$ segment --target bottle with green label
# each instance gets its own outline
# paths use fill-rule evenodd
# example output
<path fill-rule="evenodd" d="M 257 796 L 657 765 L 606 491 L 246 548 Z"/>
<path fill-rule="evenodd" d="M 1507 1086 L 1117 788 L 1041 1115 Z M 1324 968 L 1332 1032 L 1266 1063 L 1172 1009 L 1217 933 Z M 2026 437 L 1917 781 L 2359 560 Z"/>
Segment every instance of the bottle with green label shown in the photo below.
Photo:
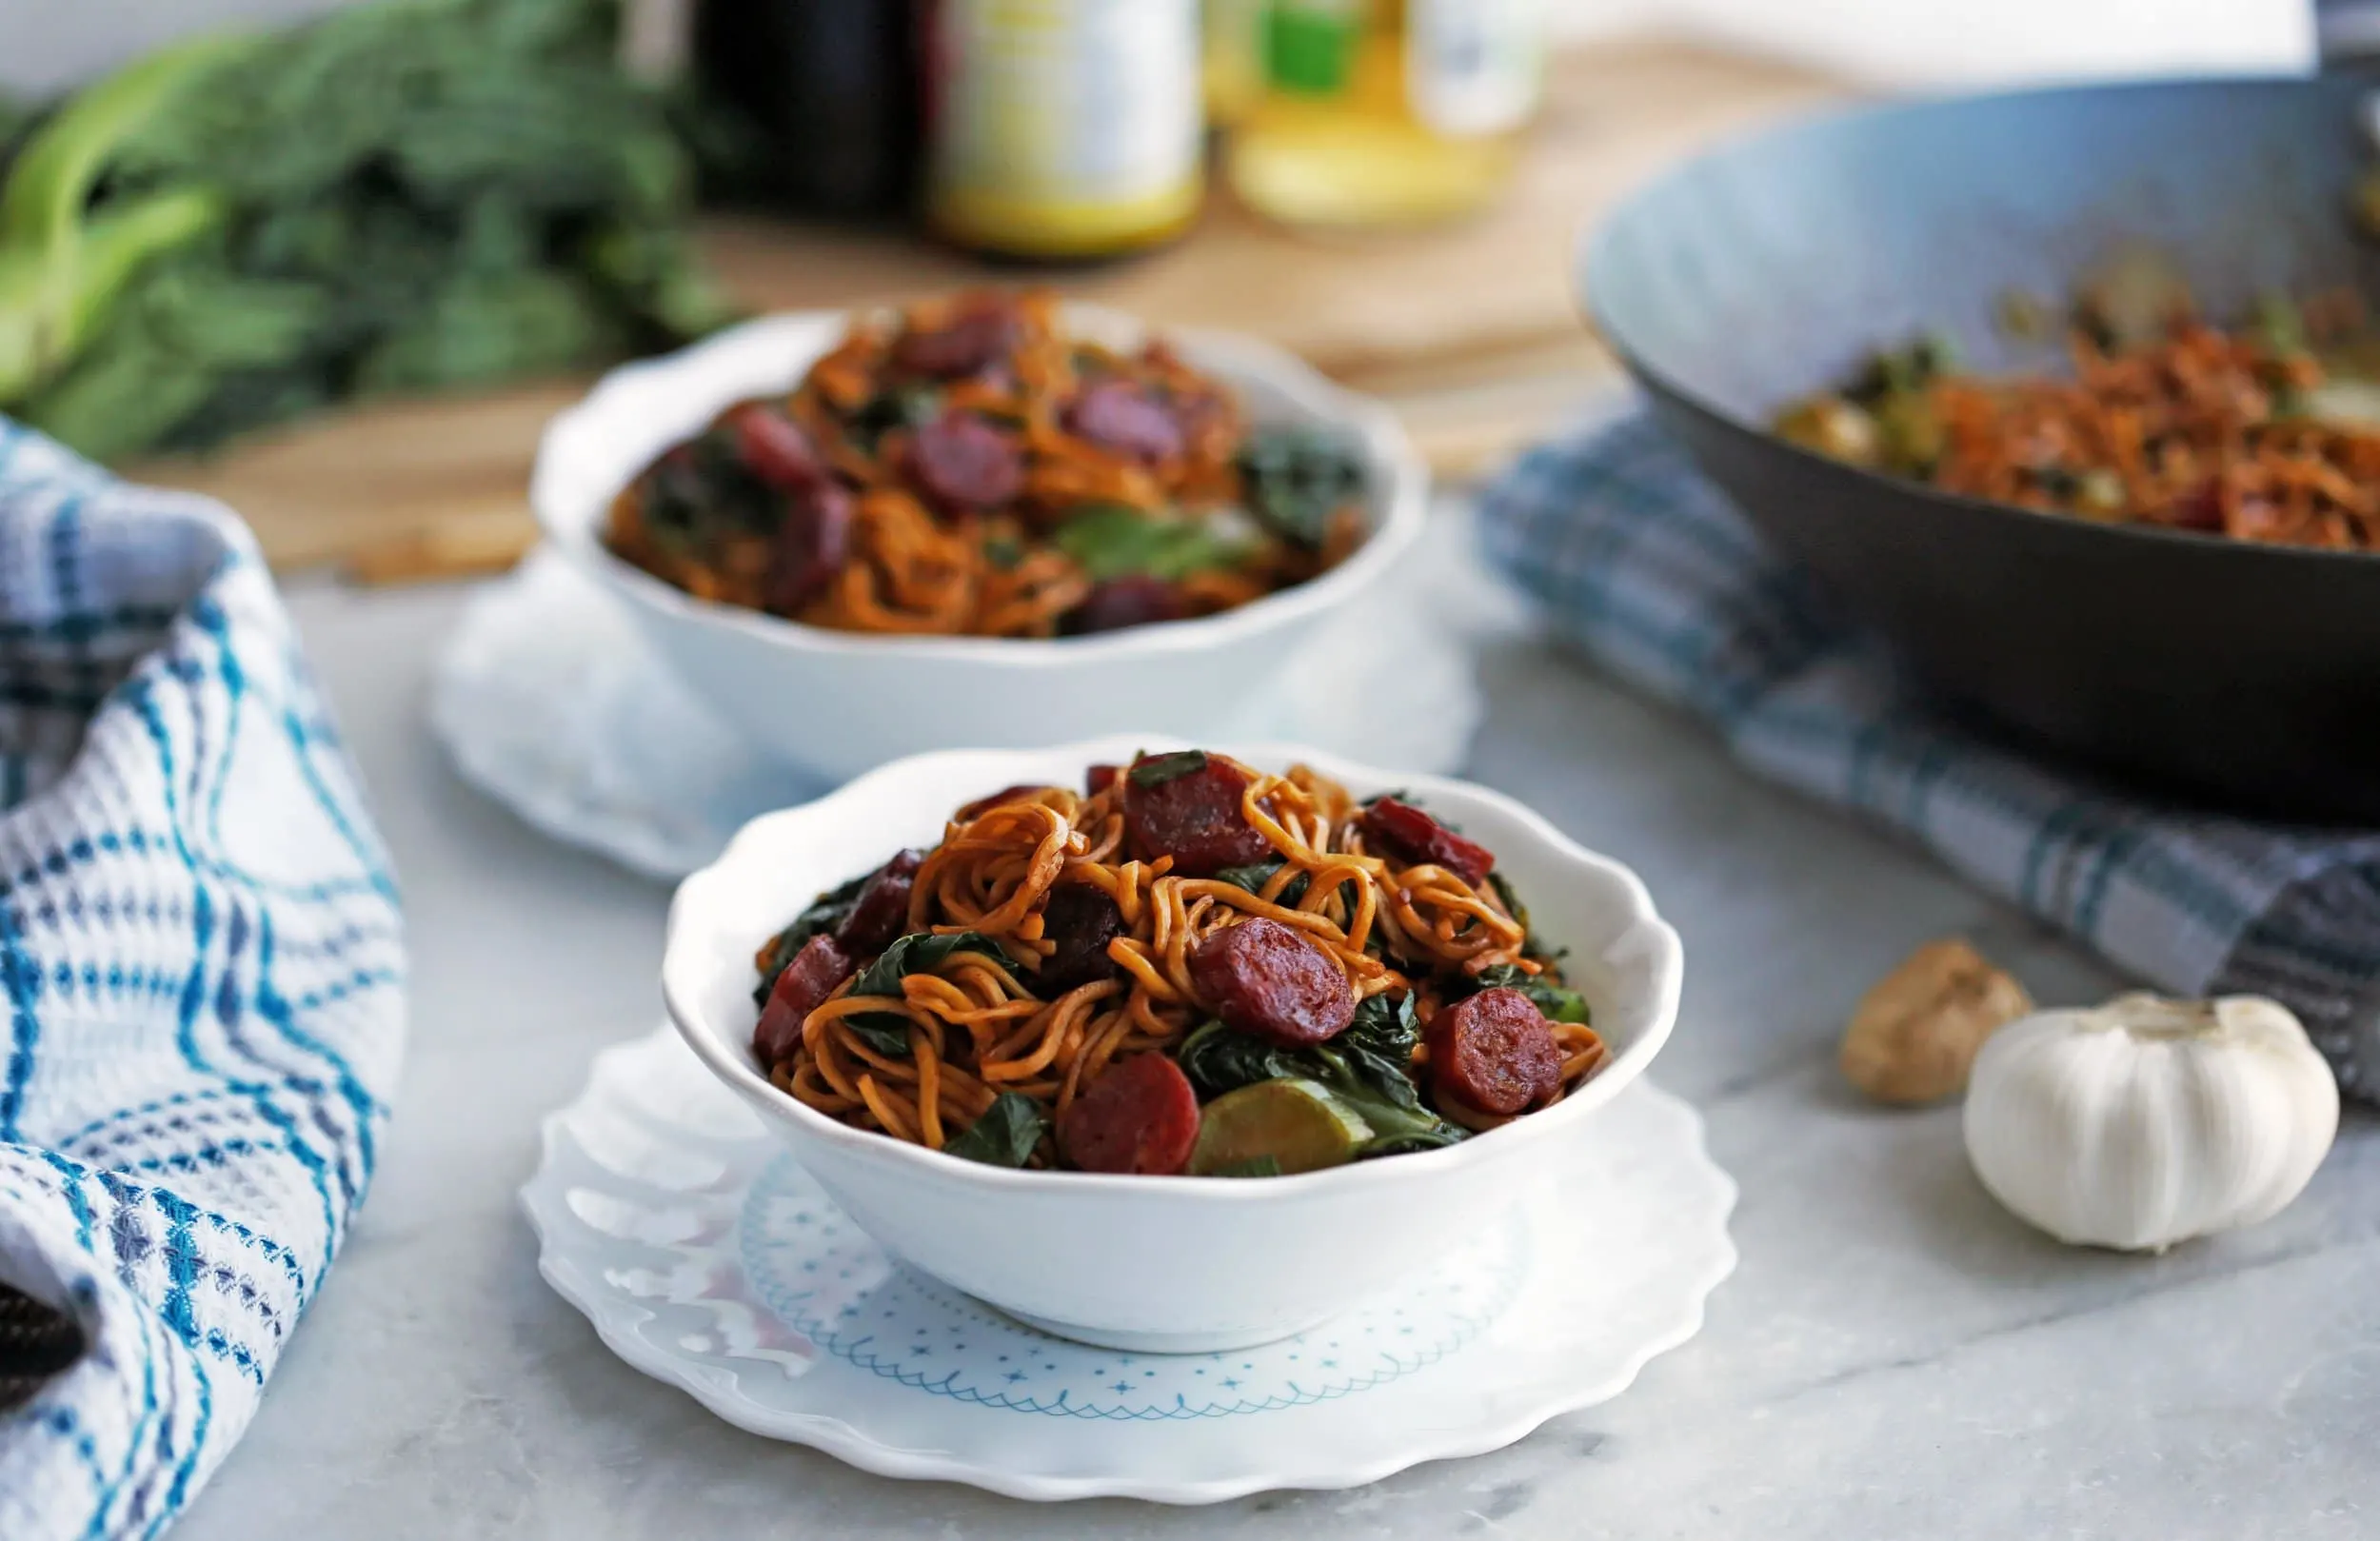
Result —
<path fill-rule="evenodd" d="M 1512 177 L 1523 135 L 1543 100 L 1545 0 L 1269 0 L 1258 30 L 1262 89 L 1237 126 L 1225 161 L 1230 185 L 1242 203 L 1267 217 L 1294 226 L 1346 229 L 1427 224 L 1471 212 L 1495 198 Z"/>

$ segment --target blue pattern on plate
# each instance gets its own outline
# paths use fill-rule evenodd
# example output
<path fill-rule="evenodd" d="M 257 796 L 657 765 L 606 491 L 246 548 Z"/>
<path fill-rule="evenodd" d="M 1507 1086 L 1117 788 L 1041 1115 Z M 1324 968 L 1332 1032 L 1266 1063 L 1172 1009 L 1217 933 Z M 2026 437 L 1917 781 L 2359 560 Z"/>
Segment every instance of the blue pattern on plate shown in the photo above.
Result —
<path fill-rule="evenodd" d="M 835 1357 L 917 1391 L 1002 1411 L 1108 1421 L 1164 1421 L 1257 1413 L 1341 1398 L 1418 1372 L 1459 1350 L 1497 1318 L 1512 1300 L 1529 1266 L 1526 1230 L 1516 1218 L 1396 1294 L 1299 1336 L 1253 1349 L 1204 1354 L 1136 1354 L 1069 1342 L 1017 1322 L 893 1260 L 841 1213 L 790 1156 L 781 1156 L 752 1183 L 738 1219 L 738 1252 L 752 1291 L 778 1317 Z"/>

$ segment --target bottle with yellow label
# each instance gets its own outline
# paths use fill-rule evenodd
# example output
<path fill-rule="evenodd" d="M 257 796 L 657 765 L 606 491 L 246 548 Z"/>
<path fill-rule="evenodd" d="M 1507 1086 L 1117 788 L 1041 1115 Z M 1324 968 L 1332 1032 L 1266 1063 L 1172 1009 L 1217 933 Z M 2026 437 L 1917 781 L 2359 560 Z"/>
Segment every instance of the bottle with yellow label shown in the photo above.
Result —
<path fill-rule="evenodd" d="M 1227 153 L 1228 180 L 1241 202 L 1269 218 L 1296 226 L 1346 229 L 1427 224 L 1470 212 L 1496 197 L 1513 175 L 1522 133 L 1542 104 L 1545 52 L 1544 0 L 1271 0 L 1262 30 L 1264 93 L 1237 128 Z"/>
<path fill-rule="evenodd" d="M 942 237 L 978 251 L 1030 260 L 1111 257 L 1162 243 L 1190 227 L 1203 195 L 1200 24 L 1197 0 L 938 0 L 925 11 L 925 220 Z"/>

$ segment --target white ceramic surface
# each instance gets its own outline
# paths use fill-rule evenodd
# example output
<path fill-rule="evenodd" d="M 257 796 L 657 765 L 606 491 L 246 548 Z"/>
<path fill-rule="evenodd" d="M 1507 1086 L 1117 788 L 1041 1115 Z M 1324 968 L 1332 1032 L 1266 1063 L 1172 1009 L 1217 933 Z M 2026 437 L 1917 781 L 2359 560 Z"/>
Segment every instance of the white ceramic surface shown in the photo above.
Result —
<path fill-rule="evenodd" d="M 1248 694 L 1317 623 L 1375 585 L 1418 531 L 1427 506 L 1427 475 L 1388 410 L 1339 389 L 1287 354 L 1250 339 L 1186 330 L 1171 333 L 1187 360 L 1235 385 L 1252 420 L 1334 425 L 1359 441 L 1369 467 L 1371 534 L 1359 551 L 1318 579 L 1219 616 L 1057 641 L 866 636 L 814 627 L 692 598 L 609 555 L 598 539 L 610 500 L 645 465 L 737 401 L 790 386 L 845 330 L 844 312 L 804 312 L 760 319 L 673 355 L 616 369 L 549 425 L 539 452 L 530 497 L 546 534 L 565 554 L 626 601 L 662 657 L 722 717 L 792 762 L 834 780 L 902 755 L 958 745 L 1024 746 L 1139 727 L 1209 738 L 1231 730 Z M 1065 324 L 1079 333 L 1127 346 L 1141 334 L 1136 323 L 1110 310 L 1069 306 Z"/>
<path fill-rule="evenodd" d="M 715 858 L 737 829 L 760 814 L 820 795 L 832 783 L 793 766 L 737 733 L 680 684 L 633 622 L 625 605 L 550 546 L 542 548 L 512 573 L 478 592 L 443 647 L 430 700 L 430 721 L 459 773 L 541 831 L 651 876 L 677 879 Z M 1460 768 L 1480 714 L 1473 632 L 1488 630 L 1505 608 L 1449 523 L 1432 527 L 1381 584 L 1319 624 L 1291 659 L 1246 693 L 1229 738 L 1308 742 L 1352 758 L 1440 774 Z M 1428 629 L 1399 622 L 1417 612 L 1434 618 Z"/>
<path fill-rule="evenodd" d="M 1124 1353 L 1060 1340 L 1010 1320 L 899 1265 L 846 1219 L 799 1163 L 665 1032 L 603 1053 L 580 1099 L 546 1121 L 542 1164 L 520 1195 L 540 1238 L 540 1271 L 631 1365 L 687 1391 L 723 1417 L 760 1433 L 799 1441 L 884 1475 L 958 1480 L 1035 1500 L 1112 1494 L 1196 1504 L 1275 1487 L 1352 1487 L 1421 1461 L 1497 1449 L 1557 1413 L 1616 1395 L 1648 1359 L 1697 1332 L 1705 1297 L 1735 1267 L 1726 1226 L 1735 1186 L 1705 1156 L 1695 1112 L 1646 1084 L 1539 1153 L 1551 1182 L 1531 1201 L 1471 1229 L 1402 1286 L 1299 1336 L 1252 1350 L 1187 1355 Z"/>
<path fill-rule="evenodd" d="M 751 1063 L 753 954 L 817 893 L 878 864 L 896 848 L 934 843 L 951 808 L 1012 782 L 1075 783 L 1086 765 L 1179 744 L 1147 734 L 1035 751 L 957 751 L 919 756 L 881 768 L 820 800 L 755 820 L 714 864 L 685 879 L 673 901 L 662 977 L 669 1016 L 700 1057 L 781 1136 L 842 1210 L 896 1255 L 963 1291 L 1079 1339 L 1159 1353 L 1268 1342 L 1336 1314 L 1505 1214 L 1543 1182 L 1549 1150 L 1597 1116 L 1654 1057 L 1674 1025 L 1683 966 L 1679 940 L 1627 868 L 1577 847 L 1543 820 L 1502 796 L 1466 783 L 1376 770 L 1305 749 L 1209 744 L 1263 769 L 1303 761 L 1362 796 L 1398 788 L 1492 849 L 1547 940 L 1569 948 L 1567 978 L 1586 995 L 1611 1057 L 1593 1078 L 1554 1107 L 1455 1146 L 1294 1176 L 1249 1181 L 994 1169 L 842 1125 L 777 1090 Z"/>

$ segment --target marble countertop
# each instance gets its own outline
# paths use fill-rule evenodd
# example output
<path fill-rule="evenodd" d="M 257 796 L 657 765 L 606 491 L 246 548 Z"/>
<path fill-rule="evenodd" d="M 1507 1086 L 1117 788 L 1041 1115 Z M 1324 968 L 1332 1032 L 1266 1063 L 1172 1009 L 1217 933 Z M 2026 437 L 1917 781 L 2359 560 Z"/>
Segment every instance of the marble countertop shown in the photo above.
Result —
<path fill-rule="evenodd" d="M 254 1427 L 176 1532 L 186 1541 L 292 1537 L 1656 1537 L 2363 1536 L 2380 1516 L 2380 1119 L 2351 1115 L 2330 1161 L 2296 1206 L 2254 1231 L 2139 1259 L 2061 1249 L 2000 1212 L 1966 1168 L 1954 1111 L 1884 1112 L 1851 1094 L 1832 1063 L 1841 1021 L 1862 989 L 1923 938 L 1963 932 L 2052 1001 L 2098 998 L 2119 983 L 2107 970 L 1904 849 L 1749 778 L 1700 731 L 1521 636 L 1496 642 L 1483 663 L 1491 703 L 1470 771 L 1636 867 L 1685 938 L 1689 962 L 1682 1023 L 1654 1075 L 1704 1110 L 1714 1154 L 1740 1181 L 1739 1272 L 1714 1296 L 1705 1331 L 1614 1402 L 1557 1420 L 1504 1452 L 1422 1467 L 1361 1491 L 1268 1495 L 1190 1511 L 1119 1501 L 1036 1507 L 949 1485 L 896 1483 L 738 1431 L 612 1357 L 579 1314 L 545 1286 L 513 1194 L 535 1161 L 537 1118 L 577 1094 L 595 1050 L 652 1027 L 665 889 L 545 840 L 456 780 L 422 724 L 429 667 L 466 596 L 457 589 L 367 594 L 302 588 L 294 607 L 370 784 L 407 888 L 414 958 L 413 1034 L 388 1154 L 353 1239 L 286 1357 Z"/>

